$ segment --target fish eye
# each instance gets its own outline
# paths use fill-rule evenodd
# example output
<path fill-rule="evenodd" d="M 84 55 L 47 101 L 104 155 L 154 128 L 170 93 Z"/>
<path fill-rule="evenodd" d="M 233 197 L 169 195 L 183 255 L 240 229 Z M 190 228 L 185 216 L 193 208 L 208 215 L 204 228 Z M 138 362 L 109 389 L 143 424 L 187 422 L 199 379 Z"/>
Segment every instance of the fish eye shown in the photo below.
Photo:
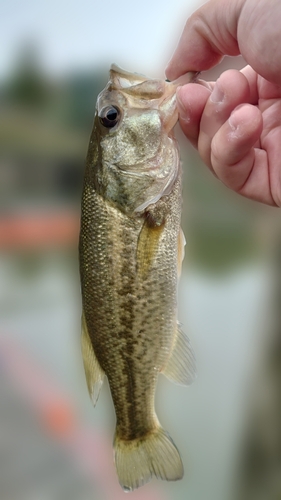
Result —
<path fill-rule="evenodd" d="M 120 110 L 115 106 L 107 106 L 101 110 L 101 112 L 99 116 L 100 121 L 103 126 L 107 128 L 111 128 L 115 126 L 118 122 L 120 117 Z"/>

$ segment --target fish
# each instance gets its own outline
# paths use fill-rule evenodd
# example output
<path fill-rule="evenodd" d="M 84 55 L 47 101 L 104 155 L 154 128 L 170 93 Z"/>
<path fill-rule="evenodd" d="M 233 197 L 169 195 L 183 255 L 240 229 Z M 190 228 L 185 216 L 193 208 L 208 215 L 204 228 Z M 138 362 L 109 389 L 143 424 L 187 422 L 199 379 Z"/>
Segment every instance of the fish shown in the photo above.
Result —
<path fill-rule="evenodd" d="M 178 450 L 171 437 L 162 427 L 155 412 L 154 401 L 157 381 L 160 373 L 178 384 L 188 385 L 193 381 L 196 371 L 194 354 L 189 341 L 177 320 L 177 289 L 184 253 L 185 239 L 181 228 L 182 184 L 182 173 L 178 146 L 173 130 L 178 118 L 176 102 L 176 89 L 184 81 L 170 82 L 159 79 L 153 79 L 123 70 L 115 65 L 111 65 L 109 82 L 98 97 L 86 163 L 82 201 L 79 251 L 82 298 L 82 351 L 88 390 L 95 406 L 105 375 L 108 380 L 116 415 L 116 426 L 114 440 L 115 463 L 120 485 L 126 491 L 131 491 L 150 481 L 153 476 L 167 481 L 183 478 L 183 464 Z M 194 72 L 185 77 L 184 83 L 192 81 Z"/>

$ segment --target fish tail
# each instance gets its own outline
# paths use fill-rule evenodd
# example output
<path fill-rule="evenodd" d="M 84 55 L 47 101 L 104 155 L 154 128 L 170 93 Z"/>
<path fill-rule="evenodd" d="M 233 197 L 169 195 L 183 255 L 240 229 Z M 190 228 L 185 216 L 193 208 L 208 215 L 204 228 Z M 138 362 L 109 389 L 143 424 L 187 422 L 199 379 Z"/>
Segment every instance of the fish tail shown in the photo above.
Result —
<path fill-rule="evenodd" d="M 140 438 L 132 440 L 123 440 L 116 434 L 114 443 L 116 468 L 120 484 L 125 491 L 131 491 L 141 486 L 150 481 L 153 476 L 157 478 L 169 481 L 178 480 L 183 477 L 183 464 L 178 449 L 169 435 L 160 425 L 157 428 Z"/>

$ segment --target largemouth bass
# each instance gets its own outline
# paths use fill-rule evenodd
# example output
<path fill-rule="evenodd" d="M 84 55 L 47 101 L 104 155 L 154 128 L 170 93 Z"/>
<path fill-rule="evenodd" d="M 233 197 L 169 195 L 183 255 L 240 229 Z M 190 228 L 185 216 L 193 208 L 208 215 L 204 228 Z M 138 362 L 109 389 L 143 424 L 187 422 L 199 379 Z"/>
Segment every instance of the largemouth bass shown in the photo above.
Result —
<path fill-rule="evenodd" d="M 183 477 L 183 467 L 179 452 L 169 435 L 160 425 L 154 409 L 154 398 L 158 374 L 162 373 L 175 382 L 187 386 L 195 376 L 194 357 L 188 339 L 177 323 L 177 284 L 184 252 L 184 237 L 180 226 L 181 210 L 181 171 L 178 148 L 172 130 L 178 118 L 175 93 L 177 84 L 129 73 L 113 65 L 110 71 L 110 81 L 98 97 L 93 129 L 87 158 L 83 193 L 80 241 L 80 266 L 83 308 L 82 327 L 82 349 L 88 388 L 95 405 L 105 374 L 108 379 L 116 414 L 116 430 L 114 439 L 115 461 L 119 481 L 124 490 L 131 491 L 155 477 L 174 481 Z M 187 82 L 195 75 L 189 74 Z"/>

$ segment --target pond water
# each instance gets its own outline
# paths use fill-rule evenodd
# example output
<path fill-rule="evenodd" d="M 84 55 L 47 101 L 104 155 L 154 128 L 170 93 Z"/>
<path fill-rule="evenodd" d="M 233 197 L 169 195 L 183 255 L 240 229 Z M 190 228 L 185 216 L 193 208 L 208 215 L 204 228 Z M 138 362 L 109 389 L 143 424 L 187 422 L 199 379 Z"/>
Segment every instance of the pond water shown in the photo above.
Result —
<path fill-rule="evenodd" d="M 198 378 L 190 388 L 179 387 L 160 377 L 156 399 L 157 413 L 162 424 L 169 432 L 180 450 L 185 468 L 184 480 L 174 483 L 157 483 L 156 488 L 162 499 L 184 500 L 228 500 L 235 491 L 236 475 L 241 453 L 249 392 L 260 354 L 262 343 L 262 327 L 266 318 L 269 283 L 269 274 L 266 268 L 257 265 L 243 268 L 231 273 L 218 276 L 204 274 L 194 269 L 183 274 L 179 289 L 179 318 L 190 338 L 196 354 L 198 369 Z M 1 335 L 11 337 L 23 347 L 55 384 L 73 401 L 82 425 L 91 426 L 112 438 L 114 430 L 114 415 L 108 387 L 103 388 L 97 407 L 93 409 L 87 394 L 80 352 L 80 301 L 78 273 L 76 267 L 63 265 L 61 260 L 52 255 L 40 267 L 40 271 L 28 277 L 22 275 L 13 257 L 7 256 L 0 260 L 0 278 Z"/>

